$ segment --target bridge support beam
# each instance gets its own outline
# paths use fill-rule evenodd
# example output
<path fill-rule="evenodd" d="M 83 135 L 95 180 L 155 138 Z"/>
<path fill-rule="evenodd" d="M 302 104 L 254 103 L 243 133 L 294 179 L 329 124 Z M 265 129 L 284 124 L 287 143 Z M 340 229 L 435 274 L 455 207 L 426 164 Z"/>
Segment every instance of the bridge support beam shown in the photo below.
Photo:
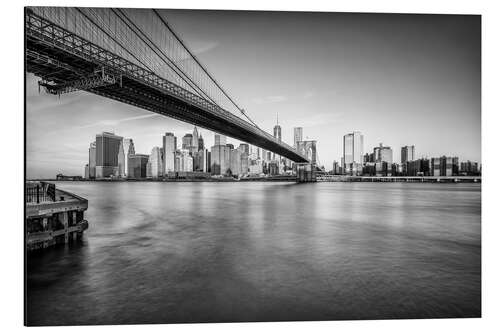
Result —
<path fill-rule="evenodd" d="M 298 183 L 315 182 L 316 182 L 316 165 L 313 163 L 295 163 L 296 173 L 296 178 Z"/>

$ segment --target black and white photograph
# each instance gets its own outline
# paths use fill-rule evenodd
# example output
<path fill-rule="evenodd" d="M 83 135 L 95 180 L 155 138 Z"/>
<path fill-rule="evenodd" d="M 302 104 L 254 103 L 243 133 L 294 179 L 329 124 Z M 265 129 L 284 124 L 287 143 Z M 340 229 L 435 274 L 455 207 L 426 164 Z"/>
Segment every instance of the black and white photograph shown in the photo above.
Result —
<path fill-rule="evenodd" d="M 24 22 L 24 269 L 24 326 L 50 326 L 333 321 L 481 318 L 482 314 L 482 14 L 317 11 L 184 9 L 146 8 L 138 2 L 135 7 L 25 6 L 21 14 Z"/>

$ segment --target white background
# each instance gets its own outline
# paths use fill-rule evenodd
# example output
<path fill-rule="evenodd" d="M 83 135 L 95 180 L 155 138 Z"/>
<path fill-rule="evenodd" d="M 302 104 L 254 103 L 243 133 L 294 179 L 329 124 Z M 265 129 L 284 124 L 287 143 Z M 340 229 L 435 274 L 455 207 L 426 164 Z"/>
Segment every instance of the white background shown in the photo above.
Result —
<path fill-rule="evenodd" d="M 206 331 L 210 332 L 257 331 L 290 332 L 330 332 L 334 330 L 340 332 L 393 332 L 452 331 L 457 332 L 500 331 L 500 292 L 500 252 L 499 213 L 496 209 L 499 205 L 500 152 L 498 134 L 500 130 L 498 97 L 500 93 L 499 76 L 500 46 L 500 6 L 494 1 L 387 1 L 383 0 L 349 1 L 307 1 L 283 0 L 277 1 L 263 0 L 241 1 L 170 1 L 135 0 L 123 1 L 20 1 L 9 0 L 3 1 L 0 10 L 1 20 L 1 63 L 0 80 L 1 84 L 0 123 L 1 127 L 0 198 L 1 209 L 0 230 L 1 262 L 0 324 L 3 332 L 29 329 L 23 326 L 23 229 L 24 143 L 23 139 L 24 117 L 23 22 L 23 5 L 86 6 L 215 9 L 370 12 L 474 14 L 482 14 L 482 90 L 482 160 L 483 166 L 482 205 L 482 243 L 483 319 L 399 320 L 264 323 L 116 326 L 71 327 L 78 332 L 90 330 L 95 331 L 132 332 L 138 330 L 184 332 Z M 44 332 L 64 332 L 68 327 L 36 328 Z"/>

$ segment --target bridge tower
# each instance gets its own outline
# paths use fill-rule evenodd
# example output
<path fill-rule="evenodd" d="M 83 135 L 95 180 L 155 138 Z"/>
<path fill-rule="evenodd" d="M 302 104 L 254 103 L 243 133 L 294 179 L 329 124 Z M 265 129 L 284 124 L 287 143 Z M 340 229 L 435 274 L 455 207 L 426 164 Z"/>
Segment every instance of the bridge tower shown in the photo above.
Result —
<path fill-rule="evenodd" d="M 315 163 L 295 163 L 296 173 L 296 179 L 298 183 L 315 182 L 316 182 L 316 167 Z"/>

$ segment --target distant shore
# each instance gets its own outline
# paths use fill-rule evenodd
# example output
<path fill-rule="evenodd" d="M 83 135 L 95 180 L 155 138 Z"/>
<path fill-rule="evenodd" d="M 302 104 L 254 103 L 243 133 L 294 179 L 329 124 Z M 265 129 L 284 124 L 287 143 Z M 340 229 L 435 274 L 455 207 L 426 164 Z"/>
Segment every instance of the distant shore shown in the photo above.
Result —
<path fill-rule="evenodd" d="M 317 182 L 401 182 L 424 183 L 481 183 L 481 176 L 394 176 L 355 176 L 335 175 L 323 176 L 317 176 Z M 70 178 L 58 179 L 54 178 L 48 179 L 30 179 L 27 181 L 48 181 L 52 182 L 57 181 L 96 182 L 297 182 L 296 176 L 285 175 L 287 176 L 255 177 L 231 178 L 232 177 L 210 178 L 187 178 L 137 179 L 125 179 L 121 178 L 107 179 L 86 179 Z"/>

